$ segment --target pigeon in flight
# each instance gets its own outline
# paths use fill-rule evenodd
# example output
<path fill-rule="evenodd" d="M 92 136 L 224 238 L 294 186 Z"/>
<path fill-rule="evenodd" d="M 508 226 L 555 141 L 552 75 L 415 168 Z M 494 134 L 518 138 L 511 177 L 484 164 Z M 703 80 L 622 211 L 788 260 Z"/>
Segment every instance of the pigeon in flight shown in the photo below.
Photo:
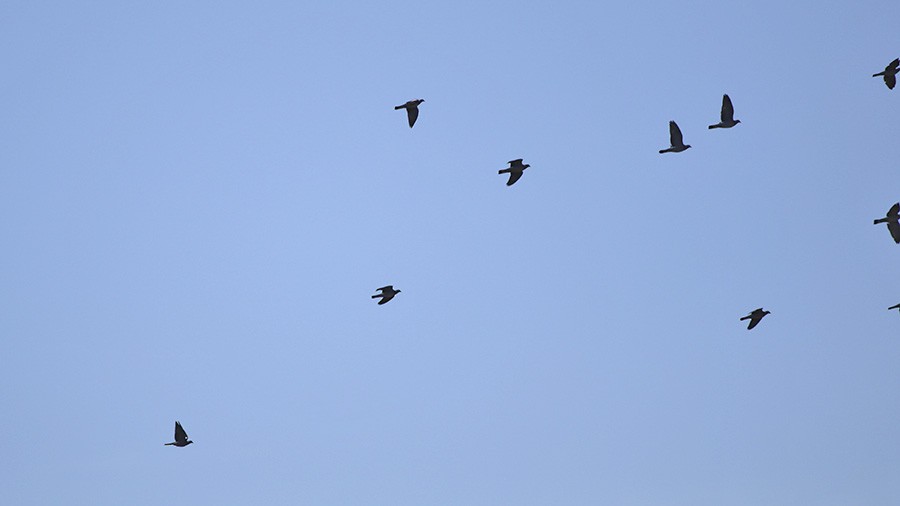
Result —
<path fill-rule="evenodd" d="M 188 439 L 188 436 L 179 421 L 175 421 L 175 442 L 166 443 L 165 445 L 172 445 L 178 447 L 184 447 L 192 443 L 192 441 Z"/>
<path fill-rule="evenodd" d="M 740 318 L 740 320 L 750 320 L 748 327 L 747 326 L 748 330 L 753 329 L 760 321 L 765 315 L 770 314 L 770 311 L 766 311 L 760 308 L 754 310 L 745 317 Z"/>
<path fill-rule="evenodd" d="M 900 67 L 900 58 L 897 58 L 885 67 L 884 71 L 875 74 L 871 77 L 883 76 L 884 81 L 886 85 L 889 89 L 893 89 L 896 84 L 896 75 L 898 72 L 898 67 Z"/>
<path fill-rule="evenodd" d="M 524 170 L 531 166 L 528 164 L 523 164 L 523 159 L 518 159 L 507 162 L 510 166 L 505 169 L 499 170 L 498 174 L 510 173 L 510 175 L 506 186 L 511 186 L 522 177 Z"/>
<path fill-rule="evenodd" d="M 381 299 L 378 303 L 378 305 L 382 305 L 388 302 L 397 294 L 401 292 L 401 290 L 395 290 L 392 285 L 387 285 L 387 286 L 376 289 L 382 293 L 371 296 L 373 299 L 381 297 Z"/>
<path fill-rule="evenodd" d="M 885 218 L 878 219 L 874 220 L 874 224 L 886 223 L 892 237 L 896 243 L 900 243 L 900 203 L 895 203 L 888 211 Z"/>
<path fill-rule="evenodd" d="M 412 128 L 416 121 L 419 113 L 418 106 L 425 101 L 423 99 L 414 99 L 416 100 L 411 100 L 402 105 L 395 106 L 394 110 L 406 109 L 408 117 L 409 128 Z"/>
<path fill-rule="evenodd" d="M 669 121 L 670 141 L 671 147 L 663 150 L 658 151 L 660 154 L 668 152 L 681 152 L 691 147 L 690 145 L 685 145 L 683 142 L 683 137 L 678 125 L 673 121 Z"/>
<path fill-rule="evenodd" d="M 723 97 L 719 123 L 708 127 L 709 129 L 720 128 L 730 128 L 741 122 L 740 121 L 733 118 L 734 114 L 734 110 L 733 105 L 729 96 L 726 93 Z"/>
<path fill-rule="evenodd" d="M 899 309 L 900 309 L 900 304 L 896 304 L 896 305 L 889 307 L 888 310 Z"/>

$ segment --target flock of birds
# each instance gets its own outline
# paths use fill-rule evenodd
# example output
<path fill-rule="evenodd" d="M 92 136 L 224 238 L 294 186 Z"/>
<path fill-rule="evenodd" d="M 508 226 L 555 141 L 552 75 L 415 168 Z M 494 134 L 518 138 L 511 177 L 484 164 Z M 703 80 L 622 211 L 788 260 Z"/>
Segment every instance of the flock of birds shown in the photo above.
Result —
<path fill-rule="evenodd" d="M 900 244 L 900 201 L 889 209 L 884 218 L 875 219 L 874 224 L 886 223 L 889 231 L 895 242 Z M 734 108 L 730 97 L 726 94 L 723 96 L 719 123 L 709 125 L 707 129 L 732 128 L 741 121 L 734 119 Z M 669 121 L 670 147 L 660 150 L 659 154 L 683 152 L 691 147 L 683 142 L 683 134 L 675 121 Z M 523 163 L 523 158 L 508 161 L 508 167 L 499 170 L 499 174 L 510 174 L 506 186 L 511 186 L 519 180 L 530 165 Z M 876 73 L 872 77 L 883 77 L 886 86 L 892 90 L 896 84 L 896 76 L 900 70 L 900 57 L 888 64 L 882 72 Z M 394 107 L 395 110 L 406 110 L 409 128 L 414 127 L 419 115 L 419 106 L 426 100 L 422 99 L 415 99 Z M 374 299 L 381 299 L 376 303 L 383 306 L 402 291 L 388 285 L 375 290 L 379 292 L 370 297 Z M 742 321 L 749 320 L 747 330 L 755 328 L 770 311 L 758 307 L 738 320 Z M 180 422 L 175 421 L 175 441 L 164 444 L 179 447 L 183 447 L 193 444 Z M 889 310 L 900 309 L 900 303 L 888 308 Z"/>

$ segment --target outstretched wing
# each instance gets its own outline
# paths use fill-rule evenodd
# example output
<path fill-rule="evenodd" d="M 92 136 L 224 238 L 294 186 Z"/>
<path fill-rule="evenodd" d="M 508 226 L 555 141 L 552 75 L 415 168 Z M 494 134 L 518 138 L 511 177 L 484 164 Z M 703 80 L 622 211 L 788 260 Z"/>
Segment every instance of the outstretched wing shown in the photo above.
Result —
<path fill-rule="evenodd" d="M 899 214 L 900 214 L 900 202 L 899 202 L 897 203 L 896 203 L 891 207 L 887 213 L 887 216 L 895 216 Z"/>
<path fill-rule="evenodd" d="M 389 291 L 393 291 L 393 287 L 392 285 L 388 285 L 380 288 L 377 288 L 377 290 L 382 292 Z"/>
<path fill-rule="evenodd" d="M 415 104 L 410 107 L 407 107 L 408 119 L 409 127 L 412 128 L 416 121 L 419 114 L 418 108 Z"/>
<path fill-rule="evenodd" d="M 891 71 L 889 70 L 897 71 L 900 66 L 900 58 L 898 58 L 894 60 L 886 67 L 885 71 Z"/>
<path fill-rule="evenodd" d="M 523 173 L 522 171 L 512 171 L 511 170 L 509 179 L 507 183 L 507 187 L 512 185 L 522 177 Z"/>
<path fill-rule="evenodd" d="M 750 322 L 748 326 L 748 330 L 752 329 L 760 322 L 764 315 L 759 314 L 761 315 L 756 315 L 752 316 Z"/>
<path fill-rule="evenodd" d="M 731 99 L 726 93 L 723 97 L 723 101 L 720 115 L 722 123 L 729 123 L 733 122 L 734 108 Z"/>
<path fill-rule="evenodd" d="M 683 139 L 682 134 L 678 126 L 674 121 L 669 121 L 670 137 L 670 144 L 673 146 L 683 146 Z"/>
<path fill-rule="evenodd" d="M 884 78 L 885 83 L 886 85 L 889 89 L 893 89 L 895 87 L 896 83 L 896 74 L 894 73 L 885 73 Z"/>
<path fill-rule="evenodd" d="M 900 223 L 893 221 L 887 221 L 887 225 L 891 235 L 895 242 L 896 243 L 900 244 Z"/>
<path fill-rule="evenodd" d="M 175 441 L 180 443 L 188 441 L 188 436 L 186 432 L 183 428 L 179 421 L 175 421 Z"/>
<path fill-rule="evenodd" d="M 508 164 L 510 164 L 510 167 L 521 167 L 523 164 L 523 159 L 519 158 L 521 159 L 517 159 L 509 161 Z"/>

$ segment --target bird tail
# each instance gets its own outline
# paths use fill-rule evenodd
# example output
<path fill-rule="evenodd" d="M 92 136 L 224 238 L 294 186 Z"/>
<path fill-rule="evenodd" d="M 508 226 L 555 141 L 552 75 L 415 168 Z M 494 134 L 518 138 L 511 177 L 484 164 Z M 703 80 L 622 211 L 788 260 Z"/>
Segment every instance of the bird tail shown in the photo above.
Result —
<path fill-rule="evenodd" d="M 511 171 L 511 169 L 503 169 L 498 171 L 498 174 L 510 173 Z"/>
<path fill-rule="evenodd" d="M 883 219 L 875 219 L 873 224 L 877 224 L 887 222 L 885 221 L 889 221 L 885 218 L 881 218 Z"/>
<path fill-rule="evenodd" d="M 405 106 L 403 105 L 398 105 L 400 106 L 395 106 L 394 109 L 397 110 L 405 108 Z"/>
<path fill-rule="evenodd" d="M 660 150 L 659 149 L 659 153 L 662 154 L 667 152 L 671 152 L 672 151 L 671 148 L 666 148 L 668 149 Z"/>
<path fill-rule="evenodd" d="M 175 443 L 173 442 L 171 443 L 166 443 L 163 445 L 175 445 Z"/>
<path fill-rule="evenodd" d="M 709 124 L 708 129 L 720 128 L 721 127 L 717 124 L 715 125 L 710 125 Z"/>
<path fill-rule="evenodd" d="M 875 74 L 874 73 L 872 77 L 876 77 L 885 75 L 885 72 L 883 71 L 881 72 Z"/>
<path fill-rule="evenodd" d="M 380 294 L 377 295 L 374 295 L 370 297 L 374 299 L 381 297 L 383 296 Z"/>
<path fill-rule="evenodd" d="M 740 318 L 741 321 L 750 319 L 752 317 L 748 315 L 749 316 L 747 316 Z"/>

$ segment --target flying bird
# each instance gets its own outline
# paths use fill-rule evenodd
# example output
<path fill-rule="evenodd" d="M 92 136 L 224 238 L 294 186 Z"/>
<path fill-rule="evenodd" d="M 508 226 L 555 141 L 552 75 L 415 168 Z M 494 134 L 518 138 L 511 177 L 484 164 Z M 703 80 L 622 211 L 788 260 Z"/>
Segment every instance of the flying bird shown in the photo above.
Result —
<path fill-rule="evenodd" d="M 681 152 L 691 147 L 690 145 L 685 145 L 683 142 L 683 137 L 678 125 L 673 121 L 669 121 L 670 141 L 671 147 L 663 150 L 658 151 L 660 154 L 668 152 Z"/>
<path fill-rule="evenodd" d="M 378 305 L 382 305 L 386 303 L 392 299 L 395 295 L 401 292 L 401 290 L 395 290 L 392 285 L 387 285 L 387 286 L 376 289 L 382 293 L 371 296 L 373 299 L 381 297 L 381 299 L 378 303 Z"/>
<path fill-rule="evenodd" d="M 895 203 L 888 211 L 885 218 L 875 219 L 873 224 L 886 223 L 892 237 L 896 243 L 900 244 L 900 203 Z"/>
<path fill-rule="evenodd" d="M 184 447 L 192 443 L 192 441 L 188 439 L 188 436 L 179 421 L 175 421 L 175 442 L 166 443 L 165 445 L 172 445 L 178 447 Z"/>
<path fill-rule="evenodd" d="M 499 170 L 498 174 L 510 173 L 510 175 L 506 186 L 511 186 L 522 177 L 524 170 L 531 166 L 528 164 L 523 164 L 523 159 L 518 159 L 507 162 L 510 166 L 505 169 Z"/>
<path fill-rule="evenodd" d="M 729 96 L 726 93 L 723 98 L 720 115 L 720 123 L 713 125 L 709 125 L 708 129 L 721 128 L 730 128 L 741 122 L 739 120 L 734 120 L 734 110 L 732 102 Z"/>
<path fill-rule="evenodd" d="M 409 128 L 412 128 L 416 121 L 419 113 L 418 106 L 425 101 L 423 99 L 414 99 L 416 100 L 411 100 L 402 105 L 395 106 L 394 110 L 406 109 L 408 117 Z"/>
<path fill-rule="evenodd" d="M 875 74 L 871 77 L 883 76 L 884 81 L 886 85 L 889 89 L 893 89 L 896 84 L 896 75 L 898 72 L 898 67 L 900 67 L 900 58 L 897 58 L 885 67 L 884 71 Z"/>
<path fill-rule="evenodd" d="M 745 317 L 740 318 L 740 320 L 750 320 L 748 327 L 747 326 L 748 330 L 753 329 L 760 321 L 763 317 L 770 313 L 770 311 L 766 311 L 760 308 L 754 310 Z"/>
<path fill-rule="evenodd" d="M 900 309 L 900 304 L 896 304 L 896 305 L 889 307 L 888 310 L 899 309 Z"/>

